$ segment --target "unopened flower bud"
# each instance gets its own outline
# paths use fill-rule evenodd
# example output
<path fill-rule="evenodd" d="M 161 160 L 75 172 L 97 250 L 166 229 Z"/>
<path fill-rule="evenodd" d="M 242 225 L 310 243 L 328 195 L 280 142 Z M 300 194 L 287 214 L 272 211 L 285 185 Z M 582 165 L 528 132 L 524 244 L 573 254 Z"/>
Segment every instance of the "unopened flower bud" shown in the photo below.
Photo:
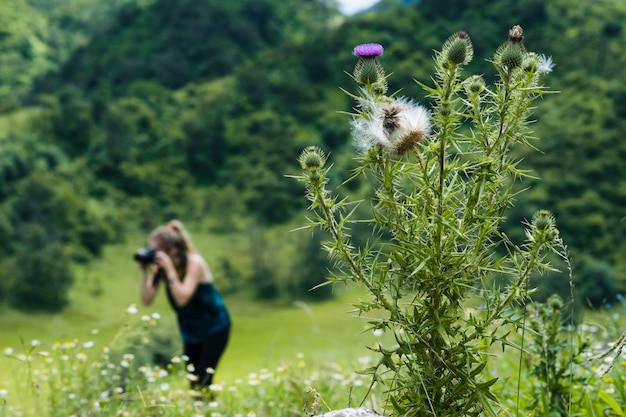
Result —
<path fill-rule="evenodd" d="M 498 62 L 503 66 L 510 69 L 517 68 L 523 64 L 525 55 L 525 51 L 522 45 L 508 42 L 497 51 L 498 58 L 497 62 Z"/>
<path fill-rule="evenodd" d="M 309 146 L 303 150 L 299 158 L 299 161 L 302 168 L 312 172 L 314 172 L 324 167 L 326 161 L 326 157 L 324 153 L 318 148 L 313 146 Z"/>
<path fill-rule="evenodd" d="M 523 40 L 523 30 L 521 26 L 517 25 L 516 25 L 509 30 L 509 41 L 513 43 L 521 43 Z"/>
<path fill-rule="evenodd" d="M 531 226 L 534 240 L 540 243 L 549 243 L 554 241 L 558 237 L 559 233 L 555 226 L 555 218 L 548 210 L 540 210 L 533 216 Z"/>
<path fill-rule="evenodd" d="M 533 227 L 541 231 L 544 231 L 555 226 L 555 220 L 553 216 L 549 211 L 545 210 L 540 210 L 533 216 L 532 223 Z"/>
<path fill-rule="evenodd" d="M 553 295 L 549 298 L 547 303 L 550 308 L 555 311 L 561 310 L 564 306 L 564 304 L 560 296 L 556 295 Z"/>
<path fill-rule="evenodd" d="M 526 73 L 530 74 L 534 74 L 537 70 L 537 68 L 539 64 L 539 58 L 537 54 L 533 52 L 527 53 L 522 64 L 522 68 Z"/>
<path fill-rule="evenodd" d="M 473 47 L 468 35 L 466 32 L 458 32 L 450 37 L 444 44 L 442 50 L 443 57 L 447 62 L 455 65 L 466 64 L 470 62 L 473 57 Z"/>
<path fill-rule="evenodd" d="M 465 86 L 466 92 L 469 96 L 469 94 L 479 94 L 485 87 L 485 82 L 481 75 L 474 75 L 465 80 Z"/>

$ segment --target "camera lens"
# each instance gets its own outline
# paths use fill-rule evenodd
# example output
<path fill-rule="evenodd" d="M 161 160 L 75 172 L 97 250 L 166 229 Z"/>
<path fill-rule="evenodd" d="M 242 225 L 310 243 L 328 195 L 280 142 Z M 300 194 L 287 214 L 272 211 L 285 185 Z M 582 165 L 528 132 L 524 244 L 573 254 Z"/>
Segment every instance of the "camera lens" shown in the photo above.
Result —
<path fill-rule="evenodd" d="M 134 259 L 135 261 L 144 263 L 153 262 L 155 256 L 156 250 L 152 248 L 148 247 L 148 248 L 143 249 L 134 254 Z"/>

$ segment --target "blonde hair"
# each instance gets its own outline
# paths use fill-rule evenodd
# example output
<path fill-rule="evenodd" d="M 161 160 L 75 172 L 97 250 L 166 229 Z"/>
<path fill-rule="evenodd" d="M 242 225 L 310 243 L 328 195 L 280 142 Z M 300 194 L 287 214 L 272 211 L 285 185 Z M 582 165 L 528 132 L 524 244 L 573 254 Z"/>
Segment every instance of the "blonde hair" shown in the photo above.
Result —
<path fill-rule="evenodd" d="M 197 252 L 194 246 L 190 236 L 183 224 L 183 223 L 175 219 L 170 221 L 167 225 L 159 227 L 153 230 L 149 236 L 150 240 L 154 239 L 161 243 L 166 249 L 177 248 L 181 254 L 189 254 Z"/>

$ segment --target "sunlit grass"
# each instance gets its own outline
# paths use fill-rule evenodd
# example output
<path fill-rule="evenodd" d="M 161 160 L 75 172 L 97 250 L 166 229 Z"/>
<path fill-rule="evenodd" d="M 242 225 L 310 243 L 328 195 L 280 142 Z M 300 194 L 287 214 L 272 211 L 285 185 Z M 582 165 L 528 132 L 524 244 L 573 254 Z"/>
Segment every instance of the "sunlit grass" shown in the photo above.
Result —
<path fill-rule="evenodd" d="M 214 385 L 209 396 L 200 397 L 189 389 L 187 373 L 180 355 L 180 345 L 173 313 L 161 295 L 155 305 L 145 308 L 138 304 L 136 267 L 131 258 L 132 251 L 144 244 L 144 237 L 140 236 L 126 244 L 107 248 L 103 257 L 87 267 L 76 267 L 77 282 L 71 293 L 71 304 L 59 314 L 23 314 L 4 307 L 0 319 L 0 417 L 17 416 L 155 415 L 172 416 L 296 416 L 359 405 L 368 387 L 369 379 L 355 372 L 373 365 L 367 346 L 374 346 L 378 337 L 371 332 L 364 332 L 366 321 L 352 316 L 352 304 L 364 296 L 359 289 L 337 288 L 336 299 L 318 303 L 304 303 L 297 300 L 275 304 L 252 302 L 240 296 L 225 296 L 235 323 L 231 341 L 217 371 Z M 589 383 L 583 386 L 572 384 L 573 394 L 586 400 L 586 415 L 620 415 L 626 405 L 626 356 L 613 354 L 600 357 L 617 342 L 626 324 L 626 306 L 620 305 L 605 311 L 586 312 L 579 330 L 586 333 L 594 343 L 588 363 Z M 514 415 L 517 406 L 524 410 L 532 402 L 533 379 L 528 375 L 530 358 L 524 357 L 520 374 L 520 352 L 508 347 L 504 352 L 495 348 L 488 373 L 500 379 L 494 387 L 502 395 L 504 414 Z M 137 348 L 153 346 L 156 329 L 160 336 L 171 337 L 172 345 L 165 346 L 169 359 L 166 365 L 145 364 Z M 233 245 L 212 236 L 199 236 L 197 244 L 212 264 Z M 365 405 L 385 411 L 382 389 L 377 386 Z M 129 314 L 127 308 L 135 303 L 136 314 Z M 387 334 L 386 344 L 392 340 Z"/>
<path fill-rule="evenodd" d="M 186 368 L 184 358 L 174 354 L 164 367 L 141 362 L 140 356 L 124 349 L 129 339 L 140 340 L 141 344 L 150 345 L 160 322 L 160 313 L 142 314 L 134 305 L 127 309 L 119 333 L 107 344 L 99 346 L 91 339 L 58 341 L 48 344 L 34 338 L 17 348 L 6 347 L 3 352 L 3 362 L 15 362 L 11 385 L 0 384 L 0 416 L 53 416 L 90 415 L 117 416 L 155 415 L 172 416 L 294 416 L 306 409 L 323 412 L 333 408 L 360 404 L 368 388 L 368 381 L 355 373 L 355 368 L 366 366 L 372 359 L 365 355 L 355 358 L 353 362 L 324 360 L 316 362 L 303 353 L 276 359 L 271 367 L 249 368 L 244 376 L 233 378 L 220 377 L 207 393 L 189 389 L 190 374 Z M 379 397 L 374 394 L 368 400 L 371 407 Z"/>

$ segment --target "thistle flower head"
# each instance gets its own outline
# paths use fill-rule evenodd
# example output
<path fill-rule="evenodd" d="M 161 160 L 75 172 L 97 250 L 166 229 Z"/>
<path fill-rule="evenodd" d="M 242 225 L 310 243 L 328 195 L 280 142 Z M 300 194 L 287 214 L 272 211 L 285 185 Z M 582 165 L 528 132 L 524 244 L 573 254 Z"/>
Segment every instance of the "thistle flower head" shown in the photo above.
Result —
<path fill-rule="evenodd" d="M 552 57 L 544 55 L 545 54 L 539 55 L 533 52 L 528 52 L 525 58 L 522 66 L 524 71 L 531 74 L 536 74 L 540 75 L 552 72 L 555 64 L 553 62 Z"/>
<path fill-rule="evenodd" d="M 497 54 L 497 62 L 504 67 L 511 69 L 517 68 L 521 66 L 524 62 L 525 52 L 521 44 L 506 42 L 502 47 L 498 49 Z"/>
<path fill-rule="evenodd" d="M 545 210 L 540 210 L 533 215 L 532 222 L 533 227 L 540 231 L 544 231 L 555 226 L 555 220 L 553 215 L 549 211 Z"/>
<path fill-rule="evenodd" d="M 465 32 L 457 32 L 446 40 L 443 45 L 442 50 L 442 56 L 447 62 L 454 65 L 467 64 L 473 59 L 473 47 L 469 35 Z"/>
<path fill-rule="evenodd" d="M 359 59 L 353 71 L 353 75 L 356 81 L 362 84 L 372 86 L 380 94 L 385 94 L 387 87 L 385 72 L 377 57 L 382 55 L 384 51 L 382 45 L 374 43 L 368 43 L 356 46 L 353 51 L 353 55 L 358 57 Z"/>
<path fill-rule="evenodd" d="M 391 102 L 373 104 L 371 114 L 353 120 L 352 127 L 357 146 L 363 150 L 367 150 L 373 146 L 381 146 L 387 149 L 396 156 L 402 156 L 425 138 L 430 130 L 430 123 L 429 112 L 422 106 L 404 98 L 400 98 Z"/>
<path fill-rule="evenodd" d="M 311 184 L 317 186 L 321 184 L 325 181 L 325 172 L 323 169 L 326 163 L 327 157 L 322 150 L 314 146 L 308 146 L 303 150 L 298 159 L 299 162 L 302 168 L 305 172 L 305 176 Z"/>
<path fill-rule="evenodd" d="M 356 46 L 353 51 L 353 55 L 362 58 L 373 58 L 383 55 L 384 49 L 382 45 L 375 43 L 367 43 L 365 44 L 361 44 Z"/>
<path fill-rule="evenodd" d="M 552 310 L 557 311 L 561 310 L 564 306 L 563 300 L 562 299 L 559 295 L 555 294 L 548 298 L 547 304 Z"/>

